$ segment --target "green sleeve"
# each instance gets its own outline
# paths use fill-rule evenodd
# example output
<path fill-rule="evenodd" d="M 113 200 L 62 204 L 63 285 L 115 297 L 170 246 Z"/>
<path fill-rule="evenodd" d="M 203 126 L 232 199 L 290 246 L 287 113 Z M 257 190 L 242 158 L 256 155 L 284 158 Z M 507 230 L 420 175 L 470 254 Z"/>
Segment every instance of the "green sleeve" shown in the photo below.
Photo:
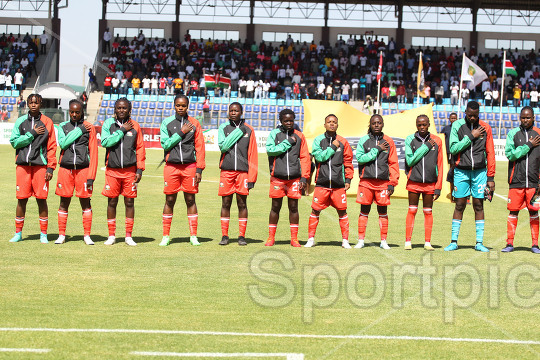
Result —
<path fill-rule="evenodd" d="M 459 140 L 458 132 L 459 128 L 464 124 L 464 120 L 460 120 L 453 123 L 452 125 L 450 137 L 450 152 L 452 155 L 456 155 L 460 153 L 472 144 L 472 139 L 468 136 L 463 137 L 463 139 Z"/>
<path fill-rule="evenodd" d="M 312 154 L 316 162 L 321 163 L 323 163 L 327 161 L 334 155 L 337 148 L 333 145 L 330 146 L 323 150 L 321 148 L 320 143 L 324 137 L 324 135 L 317 137 L 314 141 L 312 147 Z"/>
<path fill-rule="evenodd" d="M 23 135 L 21 135 L 19 130 L 21 122 L 27 118 L 25 117 L 20 117 L 16 122 L 11 134 L 10 141 L 11 144 L 14 149 L 18 149 L 23 148 L 31 144 L 34 139 L 35 135 L 34 134 L 34 129 L 28 132 Z"/>
<path fill-rule="evenodd" d="M 58 137 L 57 139 L 58 143 L 62 150 L 64 150 L 70 146 L 83 134 L 82 130 L 78 127 L 69 132 L 66 136 L 62 128 L 65 123 L 62 123 L 57 126 Z"/>
<path fill-rule="evenodd" d="M 517 147 L 515 146 L 514 137 L 519 130 L 517 127 L 508 133 L 506 143 L 505 150 L 505 154 L 509 161 L 515 161 L 527 155 L 531 148 L 530 143 L 528 142 L 522 145 Z"/>
<path fill-rule="evenodd" d="M 176 133 L 171 135 L 170 137 L 168 131 L 167 127 L 170 122 L 171 121 L 164 121 L 161 123 L 160 130 L 160 139 L 162 148 L 166 151 L 168 151 L 175 147 L 178 143 L 180 143 L 182 138 L 181 138 L 180 134 Z"/>
<path fill-rule="evenodd" d="M 227 125 L 226 122 L 219 127 L 218 132 L 218 145 L 222 153 L 226 152 L 233 147 L 236 143 L 244 134 L 244 133 L 239 126 L 227 136 L 225 136 L 224 129 Z"/>
<path fill-rule="evenodd" d="M 111 134 L 110 131 L 110 126 L 114 123 L 114 119 L 110 117 L 104 124 L 102 128 L 101 137 L 101 145 L 106 148 L 114 146 L 119 143 L 124 136 L 125 132 L 120 129 Z"/>
<path fill-rule="evenodd" d="M 287 140 L 282 141 L 281 143 L 276 145 L 275 143 L 275 139 L 276 135 L 280 130 L 278 129 L 274 129 L 269 135 L 267 139 L 266 146 L 266 150 L 268 155 L 271 156 L 278 156 L 288 151 L 292 146 L 292 144 Z"/>
<path fill-rule="evenodd" d="M 415 165 L 429 152 L 430 148 L 425 144 L 421 145 L 414 153 L 411 147 L 411 143 L 414 138 L 414 135 L 410 135 L 412 136 L 407 137 L 405 144 L 405 156 L 406 162 L 409 167 L 411 167 Z"/>
<path fill-rule="evenodd" d="M 367 163 L 376 159 L 379 153 L 379 148 L 377 147 L 372 148 L 369 152 L 366 153 L 363 144 L 367 141 L 368 137 L 369 136 L 365 136 L 358 141 L 356 152 L 356 157 L 357 161 L 359 164 L 363 164 Z"/>

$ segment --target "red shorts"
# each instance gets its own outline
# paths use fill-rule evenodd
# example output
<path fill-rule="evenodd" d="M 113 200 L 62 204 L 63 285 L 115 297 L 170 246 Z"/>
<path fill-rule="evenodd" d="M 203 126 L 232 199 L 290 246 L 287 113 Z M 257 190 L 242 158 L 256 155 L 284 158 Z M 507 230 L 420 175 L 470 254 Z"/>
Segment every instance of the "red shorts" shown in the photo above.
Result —
<path fill-rule="evenodd" d="M 236 193 L 242 195 L 249 195 L 248 186 L 248 172 L 232 171 L 222 170 L 220 174 L 220 180 L 218 194 L 220 196 L 227 196 Z"/>
<path fill-rule="evenodd" d="M 320 211 L 325 209 L 329 206 L 333 206 L 336 210 L 347 210 L 347 200 L 346 193 L 344 188 L 334 189 L 327 188 L 316 186 L 313 195 L 312 208 L 315 210 Z"/>
<path fill-rule="evenodd" d="M 198 183 L 196 183 L 196 163 L 189 164 L 166 164 L 164 168 L 164 194 L 175 194 L 181 191 L 188 193 L 194 194 L 198 193 Z"/>
<path fill-rule="evenodd" d="M 300 178 L 295 179 L 287 180 L 280 179 L 272 176 L 270 180 L 269 198 L 282 198 L 286 196 L 293 199 L 300 199 L 301 195 L 299 187 L 300 187 Z"/>
<path fill-rule="evenodd" d="M 540 210 L 538 205 L 532 206 L 530 202 L 536 192 L 536 188 L 509 188 L 507 208 L 510 211 L 519 211 L 525 207 L 529 210 L 536 211 Z"/>
<path fill-rule="evenodd" d="M 47 168 L 46 166 L 31 166 L 17 165 L 16 170 L 16 199 L 26 199 L 33 196 L 38 199 L 46 199 L 48 196 L 48 186 L 49 182 L 45 180 Z"/>
<path fill-rule="evenodd" d="M 105 175 L 105 186 L 101 194 L 109 198 L 115 198 L 121 195 L 128 198 L 137 198 L 137 183 L 135 183 L 136 167 L 134 166 L 127 168 L 106 168 Z"/>
<path fill-rule="evenodd" d="M 435 190 L 435 187 L 436 183 L 420 183 L 408 180 L 407 183 L 406 188 L 409 192 L 427 194 L 434 194 Z"/>
<path fill-rule="evenodd" d="M 87 189 L 88 172 L 88 168 L 80 169 L 76 169 L 72 170 L 60 167 L 58 174 L 56 190 L 55 192 L 57 196 L 68 198 L 73 196 L 74 189 L 78 198 L 90 198 L 92 194 L 92 190 Z"/>
<path fill-rule="evenodd" d="M 377 205 L 382 206 L 386 206 L 390 205 L 390 199 L 388 195 L 388 189 L 380 190 L 376 190 L 372 189 L 359 185 L 358 189 L 356 202 L 362 205 L 371 205 L 375 201 Z"/>

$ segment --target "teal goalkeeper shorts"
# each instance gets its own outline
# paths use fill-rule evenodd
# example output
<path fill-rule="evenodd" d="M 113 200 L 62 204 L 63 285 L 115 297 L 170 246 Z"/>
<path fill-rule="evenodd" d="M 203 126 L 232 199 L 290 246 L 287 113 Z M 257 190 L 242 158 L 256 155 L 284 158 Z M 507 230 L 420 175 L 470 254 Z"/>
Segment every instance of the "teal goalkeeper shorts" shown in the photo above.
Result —
<path fill-rule="evenodd" d="M 487 182 L 487 169 L 470 170 L 466 170 L 455 168 L 454 173 L 454 183 L 453 196 L 456 198 L 464 198 L 470 196 L 477 198 L 484 198 L 484 192 Z"/>

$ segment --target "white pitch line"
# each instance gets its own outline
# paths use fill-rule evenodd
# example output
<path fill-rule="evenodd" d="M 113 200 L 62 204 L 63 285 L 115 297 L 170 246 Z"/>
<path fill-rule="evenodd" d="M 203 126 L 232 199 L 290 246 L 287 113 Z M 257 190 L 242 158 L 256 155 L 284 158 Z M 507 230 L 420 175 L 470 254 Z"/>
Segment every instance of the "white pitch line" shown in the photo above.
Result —
<path fill-rule="evenodd" d="M 47 353 L 51 351 L 50 349 L 41 349 L 23 348 L 0 348 L 0 352 L 22 352 L 41 353 Z"/>
<path fill-rule="evenodd" d="M 499 197 L 499 198 L 504 200 L 506 202 L 509 200 L 505 197 L 496 193 L 493 194 L 498 197 Z"/>
<path fill-rule="evenodd" d="M 256 337 L 295 338 L 326 339 L 348 339 L 371 340 L 391 340 L 414 341 L 462 342 L 514 344 L 523 345 L 540 345 L 540 341 L 528 340 L 502 339 L 478 338 L 461 338 L 439 337 L 405 336 L 369 335 L 343 335 L 321 334 L 290 334 L 268 333 L 254 333 L 232 332 L 208 331 L 170 330 L 120 329 L 103 329 L 49 328 L 0 328 L 0 332 L 47 332 L 70 333 L 127 333 L 150 334 L 185 335 L 233 336 Z"/>
<path fill-rule="evenodd" d="M 188 353 L 166 352 L 147 352 L 135 351 L 130 353 L 130 355 L 149 356 L 156 356 L 179 357 L 208 357 L 212 358 L 247 357 L 284 357 L 288 360 L 304 360 L 304 354 L 292 353 Z"/>

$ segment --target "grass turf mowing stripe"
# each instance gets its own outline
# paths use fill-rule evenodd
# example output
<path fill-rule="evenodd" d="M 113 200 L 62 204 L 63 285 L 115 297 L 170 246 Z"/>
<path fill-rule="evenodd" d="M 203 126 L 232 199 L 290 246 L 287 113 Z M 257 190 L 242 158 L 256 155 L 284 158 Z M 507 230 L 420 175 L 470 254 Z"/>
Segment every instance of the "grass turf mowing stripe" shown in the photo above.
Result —
<path fill-rule="evenodd" d="M 217 358 L 240 357 L 284 357 L 288 360 L 304 360 L 304 354 L 290 353 L 205 353 L 187 353 L 165 352 L 147 352 L 135 351 L 130 353 L 130 355 L 149 356 L 155 356 L 178 357 L 202 357 Z"/>
<path fill-rule="evenodd" d="M 51 351 L 50 349 L 41 349 L 23 348 L 0 348 L 0 352 L 21 352 L 40 353 L 47 353 Z"/>
<path fill-rule="evenodd" d="M 507 339 L 473 338 L 428 337 L 414 336 L 369 335 L 343 335 L 321 334 L 290 334 L 268 333 L 252 333 L 212 331 L 169 330 L 122 329 L 78 329 L 74 328 L 70 329 L 54 328 L 0 328 L 0 332 L 47 332 L 82 333 L 86 332 L 91 333 L 133 333 L 152 334 L 187 335 L 231 336 L 258 337 L 293 338 L 330 339 L 352 339 L 375 340 L 425 341 L 460 342 L 485 343 L 521 344 L 534 345 L 540 345 L 540 341 Z"/>

